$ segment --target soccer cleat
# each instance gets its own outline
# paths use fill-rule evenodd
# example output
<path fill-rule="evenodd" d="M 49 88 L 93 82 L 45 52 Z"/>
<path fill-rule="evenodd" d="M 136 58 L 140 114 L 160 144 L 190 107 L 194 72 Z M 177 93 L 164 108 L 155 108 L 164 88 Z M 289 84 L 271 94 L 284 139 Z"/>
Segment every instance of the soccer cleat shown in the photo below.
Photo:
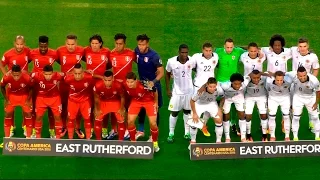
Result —
<path fill-rule="evenodd" d="M 13 137 L 14 135 L 15 127 L 11 126 L 10 129 L 10 137 Z"/>
<path fill-rule="evenodd" d="M 290 141 L 290 139 L 291 138 L 287 137 L 283 140 L 288 141 Z"/>
<path fill-rule="evenodd" d="M 309 130 L 313 133 L 315 133 L 314 126 L 313 122 L 309 121 Z"/>
<path fill-rule="evenodd" d="M 67 129 L 66 128 L 62 128 L 60 135 L 60 137 L 64 137 L 67 132 Z"/>
<path fill-rule="evenodd" d="M 21 128 L 23 128 L 23 133 L 26 138 L 27 136 L 26 125 L 25 125 Z"/>
<path fill-rule="evenodd" d="M 83 133 L 81 129 L 75 129 L 75 132 L 80 139 L 81 139 L 85 138 L 85 134 Z"/>
<path fill-rule="evenodd" d="M 262 142 L 267 142 L 268 141 L 267 134 L 263 134 L 262 137 Z"/>
<path fill-rule="evenodd" d="M 190 143 L 188 147 L 188 150 L 192 149 L 191 148 L 191 144 L 195 144 L 197 142 L 195 141 L 190 141 Z"/>
<path fill-rule="evenodd" d="M 276 141 L 276 138 L 274 137 L 270 137 L 270 141 L 272 142 Z"/>
<path fill-rule="evenodd" d="M 231 141 L 230 137 L 229 139 L 225 139 L 225 143 L 230 143 Z"/>
<path fill-rule="evenodd" d="M 190 142 L 191 137 L 190 133 L 188 133 L 184 135 L 184 139 L 189 140 Z"/>
<path fill-rule="evenodd" d="M 90 140 L 93 136 L 94 130 L 94 128 L 91 128 Z"/>
<path fill-rule="evenodd" d="M 247 142 L 246 138 L 242 138 L 244 139 L 241 139 L 241 142 Z"/>
<path fill-rule="evenodd" d="M 168 138 L 167 139 L 168 144 L 169 143 L 173 143 L 174 139 L 174 134 L 169 134 Z"/>
<path fill-rule="evenodd" d="M 50 138 L 52 139 L 56 138 L 54 129 L 49 129 Z"/>
<path fill-rule="evenodd" d="M 35 139 L 36 137 L 36 129 L 34 127 L 32 130 L 31 138 L 30 136 L 31 139 Z"/>
<path fill-rule="evenodd" d="M 1 143 L 0 146 L 0 148 L 3 148 L 3 143 Z"/>
<path fill-rule="evenodd" d="M 142 137 L 144 137 L 144 132 L 140 131 L 137 131 L 135 137 L 136 141 L 137 140 Z"/>
<path fill-rule="evenodd" d="M 281 123 L 282 127 L 282 132 L 285 133 L 284 122 L 284 121 L 283 119 Z"/>
<path fill-rule="evenodd" d="M 159 147 L 158 142 L 153 142 L 154 150 L 154 152 L 159 152 L 160 148 Z"/>
<path fill-rule="evenodd" d="M 203 126 L 203 128 L 201 130 L 205 136 L 209 137 L 210 136 L 211 136 L 209 132 L 210 131 L 208 131 L 206 126 Z"/>
<path fill-rule="evenodd" d="M 102 138 L 104 139 L 108 137 L 108 129 L 106 128 L 102 128 Z"/>
<path fill-rule="evenodd" d="M 128 130 L 126 130 L 124 136 L 124 140 L 129 140 L 130 139 L 130 135 Z"/>
<path fill-rule="evenodd" d="M 110 140 L 115 139 L 113 138 L 119 134 L 112 129 L 109 133 L 107 139 L 108 140 Z"/>
<path fill-rule="evenodd" d="M 300 138 L 297 137 L 293 138 L 293 141 L 299 141 L 299 139 Z"/>
<path fill-rule="evenodd" d="M 152 136 L 149 136 L 149 140 L 148 138 L 147 142 L 153 142 Z"/>
<path fill-rule="evenodd" d="M 251 134 L 247 134 L 246 137 L 246 141 L 249 142 L 253 142 L 253 138 L 252 138 Z"/>
<path fill-rule="evenodd" d="M 320 141 L 320 137 L 316 137 L 315 139 L 316 141 Z"/>

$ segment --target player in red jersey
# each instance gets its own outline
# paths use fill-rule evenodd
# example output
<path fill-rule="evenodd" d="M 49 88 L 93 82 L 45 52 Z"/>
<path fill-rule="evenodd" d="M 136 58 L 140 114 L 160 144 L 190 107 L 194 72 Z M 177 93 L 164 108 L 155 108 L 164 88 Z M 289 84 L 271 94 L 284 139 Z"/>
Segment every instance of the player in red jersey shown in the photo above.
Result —
<path fill-rule="evenodd" d="M 97 81 L 93 89 L 94 91 L 94 100 L 95 104 L 94 108 L 95 116 L 95 123 L 94 127 L 95 131 L 96 139 L 101 140 L 102 128 L 102 123 L 103 117 L 109 113 L 115 114 L 116 119 L 118 123 L 119 141 L 124 139 L 125 127 L 124 121 L 125 109 L 124 105 L 125 103 L 124 93 L 122 84 L 120 82 L 114 81 L 113 73 L 110 71 L 105 71 L 104 75 L 102 80 Z"/>
<path fill-rule="evenodd" d="M 10 137 L 14 135 L 10 133 L 12 128 L 13 130 L 13 125 L 11 121 L 14 115 L 13 112 L 16 106 L 21 106 L 23 111 L 24 115 L 25 122 L 27 126 L 27 137 L 29 138 L 32 132 L 33 124 L 31 117 L 32 106 L 31 95 L 31 79 L 27 72 L 22 72 L 19 65 L 13 65 L 10 72 L 6 73 L 3 77 L 0 84 L 1 86 L 1 91 L 3 95 L 5 102 L 4 101 L 5 114 L 4 125 L 5 137 Z"/>
<path fill-rule="evenodd" d="M 57 58 L 57 54 L 55 50 L 49 48 L 48 45 L 49 38 L 46 36 L 39 36 L 39 47 L 30 51 L 29 57 L 29 61 L 32 61 L 34 65 L 32 72 L 35 72 L 42 73 L 43 67 L 49 64 L 49 65 L 53 65 L 53 64 Z M 54 139 L 55 133 L 54 135 L 55 120 L 52 112 L 49 108 L 48 112 L 49 126 L 50 137 Z M 35 103 L 35 101 L 37 94 L 38 89 L 34 89 L 33 94 L 34 92 L 33 99 L 33 103 Z M 33 110 L 33 115 L 34 117 L 35 113 Z M 35 108 L 35 107 L 36 106 L 32 107 Z"/>
<path fill-rule="evenodd" d="M 126 81 L 126 75 L 128 72 L 132 72 L 132 63 L 135 61 L 136 57 L 135 53 L 130 49 L 126 48 L 126 38 L 127 38 L 125 34 L 124 34 L 119 33 L 114 36 L 115 44 L 115 48 L 111 51 L 110 55 L 110 59 L 112 66 L 112 70 L 114 73 L 114 79 L 122 83 Z M 102 135 L 103 137 L 107 137 L 107 139 L 113 139 L 117 134 L 117 120 L 113 113 L 111 113 L 111 121 L 112 129 L 109 133 L 108 135 L 107 130 L 107 122 L 104 122 L 103 128 L 102 131 Z M 125 95 L 124 93 L 126 101 L 125 107 L 128 108 L 129 104 L 129 97 L 126 92 Z M 126 130 L 125 139 L 129 138 L 128 130 L 127 132 Z"/>
<path fill-rule="evenodd" d="M 64 73 L 53 72 L 53 68 L 50 64 L 43 67 L 43 71 L 39 73 L 35 72 L 31 75 L 35 89 L 38 89 L 36 100 L 36 117 L 35 124 L 36 134 L 36 138 L 41 138 L 42 122 L 43 116 L 46 110 L 50 108 L 53 113 L 55 121 L 55 130 L 56 138 L 59 139 L 62 128 L 61 112 L 62 108 L 59 89 L 58 87 L 59 83 L 63 79 Z"/>
<path fill-rule="evenodd" d="M 16 37 L 14 43 L 14 47 L 4 53 L 0 66 L 1 71 L 3 74 L 4 75 L 13 68 L 11 67 L 16 64 L 19 65 L 22 70 L 28 71 L 28 57 L 30 50 L 29 48 L 25 46 L 25 40 L 23 36 L 19 35 L 17 36 Z M 12 118 L 12 124 L 14 128 L 13 128 L 11 133 L 14 133 L 14 131 L 13 131 L 15 127 L 14 122 L 14 115 Z M 24 133 L 26 136 L 26 131 Z M 4 67 L 7 66 L 7 69 Z M 24 125 L 24 123 L 21 124 Z"/>
<path fill-rule="evenodd" d="M 75 130 L 75 121 L 78 113 L 80 112 L 84 120 L 85 135 L 87 139 L 91 139 L 91 121 L 90 117 L 91 115 L 92 91 L 94 83 L 94 80 L 92 75 L 88 73 L 85 73 L 80 63 L 74 65 L 73 74 L 67 74 L 64 79 L 65 83 L 69 85 L 68 109 L 68 120 L 67 124 L 68 134 L 69 139 L 72 139 L 75 131 L 79 138 L 84 138 L 84 135 L 80 129 L 79 125 Z"/>
<path fill-rule="evenodd" d="M 84 48 L 80 46 L 77 45 L 77 36 L 75 35 L 67 35 L 65 45 L 58 48 L 57 51 L 57 55 L 58 57 L 57 61 L 61 66 L 61 72 L 66 73 L 72 73 L 75 64 L 80 63 L 84 53 Z M 69 86 L 63 81 L 62 80 L 59 87 L 60 89 L 60 93 L 62 104 L 62 111 L 61 116 L 63 123 L 63 128 L 61 136 L 63 136 L 66 132 L 66 122 L 68 114 L 67 108 L 68 106 L 68 100 Z"/>
<path fill-rule="evenodd" d="M 160 149 L 158 145 L 158 130 L 157 123 L 158 101 L 158 94 L 156 88 L 154 87 L 150 90 L 145 86 L 140 83 L 142 82 L 137 81 L 137 77 L 136 76 L 133 72 L 129 72 L 126 76 L 126 82 L 125 87 L 127 92 L 132 99 L 131 100 L 128 111 L 128 128 L 130 135 L 131 142 L 132 141 L 136 141 L 135 135 L 136 133 L 136 129 L 135 122 L 139 112 L 140 112 L 141 108 L 145 108 L 147 114 L 149 119 L 150 126 L 150 130 L 154 146 L 154 152 L 158 152 Z"/>
<path fill-rule="evenodd" d="M 108 65 L 110 55 L 110 51 L 107 47 L 103 47 L 103 41 L 101 36 L 97 34 L 93 35 L 89 39 L 90 46 L 86 47 L 84 51 L 84 57 L 83 59 L 86 63 L 86 69 L 93 74 L 103 76 L 103 75 L 107 68 L 107 63 Z M 94 118 L 93 111 L 91 117 L 92 122 L 94 122 Z M 92 101 L 93 99 L 93 91 L 92 94 Z M 77 122 L 78 124 L 79 126 L 79 122 Z"/>

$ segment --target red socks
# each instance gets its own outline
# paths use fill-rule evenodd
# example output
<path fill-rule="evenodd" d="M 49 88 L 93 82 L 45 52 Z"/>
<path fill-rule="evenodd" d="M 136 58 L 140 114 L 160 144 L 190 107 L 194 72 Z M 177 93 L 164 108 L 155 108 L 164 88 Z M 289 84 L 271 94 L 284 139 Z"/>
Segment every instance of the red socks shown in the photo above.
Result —
<path fill-rule="evenodd" d="M 153 141 L 154 142 L 158 141 L 158 127 L 154 128 L 150 128 L 150 130 Z"/>

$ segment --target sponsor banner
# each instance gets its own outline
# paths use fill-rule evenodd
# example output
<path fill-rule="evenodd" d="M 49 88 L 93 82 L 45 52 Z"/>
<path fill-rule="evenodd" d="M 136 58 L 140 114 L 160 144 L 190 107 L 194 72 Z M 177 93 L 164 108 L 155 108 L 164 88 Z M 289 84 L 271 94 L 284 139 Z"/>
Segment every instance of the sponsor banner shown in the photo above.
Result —
<path fill-rule="evenodd" d="M 200 160 L 223 159 L 230 159 L 253 158 L 264 158 L 287 157 L 293 157 L 316 156 L 320 156 L 320 141 L 292 141 L 288 142 L 282 141 L 275 142 L 259 142 L 243 143 L 239 142 L 235 143 L 223 143 L 219 144 L 215 143 L 207 143 L 191 144 L 190 153 L 190 160 Z"/>
<path fill-rule="evenodd" d="M 3 155 L 24 156 L 72 156 L 95 157 L 118 158 L 141 159 L 153 159 L 153 142 L 148 142 L 112 141 L 97 140 L 63 139 L 36 139 L 14 138 L 3 138 L 4 142 Z"/>

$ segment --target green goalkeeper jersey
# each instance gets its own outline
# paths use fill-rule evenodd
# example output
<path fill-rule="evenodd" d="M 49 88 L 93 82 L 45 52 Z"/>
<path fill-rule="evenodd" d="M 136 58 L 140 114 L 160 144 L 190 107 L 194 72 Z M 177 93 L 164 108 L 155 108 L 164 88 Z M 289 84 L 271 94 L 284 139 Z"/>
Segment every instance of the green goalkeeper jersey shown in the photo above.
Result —
<path fill-rule="evenodd" d="M 234 73 L 238 72 L 238 64 L 241 54 L 245 52 L 245 50 L 241 48 L 237 47 L 235 47 L 231 53 L 227 54 L 224 48 L 217 48 L 215 52 L 218 54 L 219 59 L 217 67 L 216 76 L 217 80 L 220 82 L 225 82 L 230 80 L 230 76 Z"/>

